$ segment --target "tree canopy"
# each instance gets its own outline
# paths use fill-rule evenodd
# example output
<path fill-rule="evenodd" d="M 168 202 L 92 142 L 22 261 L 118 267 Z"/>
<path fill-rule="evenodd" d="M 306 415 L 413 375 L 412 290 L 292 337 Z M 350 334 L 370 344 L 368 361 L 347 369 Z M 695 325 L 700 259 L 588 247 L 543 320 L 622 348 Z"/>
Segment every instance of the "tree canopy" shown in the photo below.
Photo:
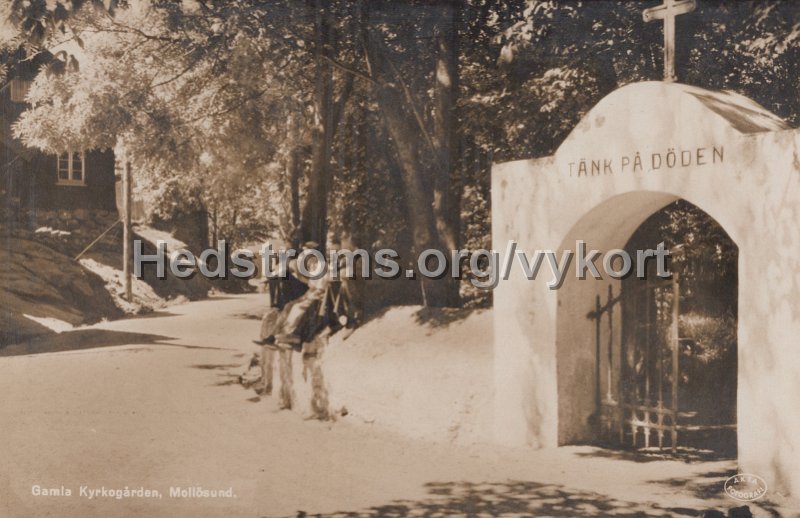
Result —
<path fill-rule="evenodd" d="M 3 5 L 5 69 L 13 71 L 21 47 L 26 58 L 45 51 L 53 58 L 40 72 L 28 97 L 30 106 L 15 128 L 27 144 L 53 153 L 71 147 L 123 147 L 161 218 L 188 204 L 215 216 L 220 235 L 243 242 L 273 236 L 295 244 L 303 240 L 334 241 L 364 248 L 391 246 L 410 253 L 425 248 L 489 248 L 489 167 L 492 162 L 551 154 L 583 114 L 608 92 L 630 82 L 660 78 L 662 37 L 659 25 L 643 23 L 641 10 L 654 4 L 648 1 L 442 0 L 436 2 L 373 0 L 213 0 L 15 1 Z M 695 13 L 678 22 L 678 69 L 680 81 L 704 87 L 733 89 L 748 96 L 795 124 L 800 117 L 800 102 L 796 95 L 800 10 L 781 0 L 732 2 L 701 0 Z M 422 301 L 434 305 L 458 304 L 458 284 L 420 282 Z"/>

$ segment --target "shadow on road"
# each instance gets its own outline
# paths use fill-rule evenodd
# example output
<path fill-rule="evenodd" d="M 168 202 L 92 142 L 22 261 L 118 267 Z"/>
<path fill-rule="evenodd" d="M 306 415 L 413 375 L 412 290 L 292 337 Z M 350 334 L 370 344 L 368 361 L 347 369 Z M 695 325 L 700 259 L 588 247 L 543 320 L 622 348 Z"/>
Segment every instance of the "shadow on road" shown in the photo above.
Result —
<path fill-rule="evenodd" d="M 125 320 L 147 319 L 156 318 L 173 317 L 180 316 L 179 314 L 167 311 L 159 310 L 156 311 L 146 312 L 139 314 L 125 316 Z"/>
<path fill-rule="evenodd" d="M 603 448 L 598 447 L 588 452 L 577 452 L 576 455 L 580 457 L 594 458 L 603 458 L 641 463 L 656 462 L 667 460 L 677 461 L 691 464 L 730 460 L 736 460 L 735 454 L 717 452 L 690 448 L 678 448 L 676 454 L 671 454 L 667 448 L 663 452 L 656 449 L 650 451 L 644 450 L 626 450 Z"/>
<path fill-rule="evenodd" d="M 454 323 L 465 319 L 475 311 L 471 309 L 457 308 L 437 308 L 425 307 L 414 313 L 415 322 L 419 325 L 426 325 L 433 328 L 445 328 Z"/>
<path fill-rule="evenodd" d="M 0 349 L 0 357 L 26 355 L 65 351 L 80 350 L 94 348 L 127 345 L 146 345 L 153 344 L 174 345 L 165 342 L 175 339 L 170 337 L 152 334 L 115 331 L 98 329 L 87 329 L 64 332 L 59 334 L 51 334 L 35 338 L 27 343 L 12 344 Z"/>
<path fill-rule="evenodd" d="M 227 370 L 233 368 L 241 368 L 241 364 L 235 363 L 231 363 L 227 364 L 195 364 L 188 366 L 196 369 L 207 370 Z"/>
<path fill-rule="evenodd" d="M 430 498 L 418 501 L 400 501 L 355 512 L 339 512 L 323 515 L 300 513 L 296 516 L 335 518 L 358 517 L 400 517 L 423 516 L 538 516 L 574 518 L 606 516 L 629 517 L 700 516 L 704 510 L 678 507 L 664 507 L 660 505 L 616 500 L 600 494 L 571 489 L 557 485 L 518 481 L 512 481 L 505 483 L 477 483 L 455 482 L 426 484 Z"/>

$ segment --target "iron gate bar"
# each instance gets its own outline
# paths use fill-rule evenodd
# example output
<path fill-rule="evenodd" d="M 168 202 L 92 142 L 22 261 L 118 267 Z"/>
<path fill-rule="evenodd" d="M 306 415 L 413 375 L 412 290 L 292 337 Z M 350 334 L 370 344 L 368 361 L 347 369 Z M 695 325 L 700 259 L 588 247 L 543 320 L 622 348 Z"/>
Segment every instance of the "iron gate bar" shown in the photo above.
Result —
<path fill-rule="evenodd" d="M 678 413 L 678 396 L 679 374 L 679 308 L 680 304 L 679 275 L 674 272 L 673 277 L 672 324 L 671 328 L 672 332 L 671 348 L 672 346 L 672 359 L 673 363 L 672 368 L 672 403 L 674 412 L 677 417 Z M 675 453 L 676 449 L 678 436 L 677 419 L 673 421 L 672 434 L 672 453 Z"/>
<path fill-rule="evenodd" d="M 614 300 L 612 287 L 610 284 L 608 287 L 608 322 L 609 326 L 608 351 L 607 378 L 607 388 L 606 401 L 613 401 L 612 390 L 612 378 L 613 356 L 613 310 L 614 304 L 611 303 Z"/>

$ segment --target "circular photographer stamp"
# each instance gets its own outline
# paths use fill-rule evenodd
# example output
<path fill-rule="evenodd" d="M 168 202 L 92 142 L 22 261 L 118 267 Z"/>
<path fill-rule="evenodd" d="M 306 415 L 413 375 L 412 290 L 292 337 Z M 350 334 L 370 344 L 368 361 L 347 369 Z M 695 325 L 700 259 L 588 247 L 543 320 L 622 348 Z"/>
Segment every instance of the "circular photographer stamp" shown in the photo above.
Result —
<path fill-rule="evenodd" d="M 740 473 L 727 479 L 724 486 L 725 493 L 730 497 L 736 500 L 746 502 L 757 500 L 765 495 L 768 489 L 765 480 L 756 475 L 744 473 Z"/>

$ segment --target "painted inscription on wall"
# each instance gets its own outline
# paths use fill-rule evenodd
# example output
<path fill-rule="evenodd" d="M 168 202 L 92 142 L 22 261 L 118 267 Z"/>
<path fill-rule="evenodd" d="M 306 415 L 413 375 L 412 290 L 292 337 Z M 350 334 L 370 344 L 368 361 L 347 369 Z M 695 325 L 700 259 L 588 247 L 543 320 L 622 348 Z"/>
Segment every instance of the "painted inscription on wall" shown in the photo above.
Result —
<path fill-rule="evenodd" d="M 724 146 L 712 146 L 681 149 L 670 148 L 663 152 L 642 153 L 638 152 L 632 155 L 626 155 L 614 158 L 593 159 L 585 158 L 569 163 L 570 176 L 598 176 L 622 173 L 636 173 L 694 167 L 699 167 L 724 163 Z"/>

